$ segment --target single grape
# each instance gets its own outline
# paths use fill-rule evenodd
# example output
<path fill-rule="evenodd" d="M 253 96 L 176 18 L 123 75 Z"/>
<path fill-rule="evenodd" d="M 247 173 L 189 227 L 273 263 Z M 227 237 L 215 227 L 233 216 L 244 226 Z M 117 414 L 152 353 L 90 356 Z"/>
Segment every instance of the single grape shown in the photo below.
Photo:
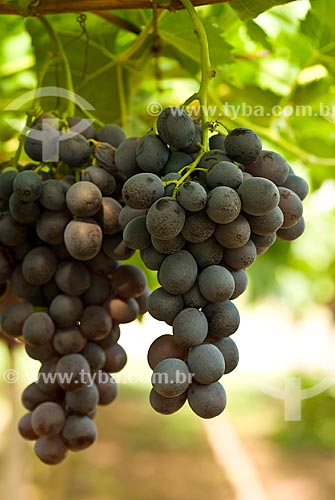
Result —
<path fill-rule="evenodd" d="M 234 292 L 235 284 L 234 280 L 230 272 L 224 267 L 216 265 L 211 265 L 205 268 L 199 275 L 199 288 L 202 295 L 210 302 L 222 302 L 228 300 Z"/>
<path fill-rule="evenodd" d="M 99 395 L 99 405 L 107 405 L 113 402 L 116 398 L 118 394 L 118 389 L 117 384 L 114 378 L 109 374 L 100 370 L 95 375 L 94 381 L 98 389 Z"/>
<path fill-rule="evenodd" d="M 38 236 L 42 241 L 47 243 L 51 245 L 58 245 L 64 242 L 64 234 L 65 228 L 70 220 L 70 214 L 66 211 L 56 211 L 44 210 L 38 220 L 36 224 L 36 231 Z"/>
<path fill-rule="evenodd" d="M 64 402 L 66 411 L 70 414 L 82 415 L 86 415 L 90 413 L 95 410 L 99 400 L 99 393 L 97 387 L 91 382 L 85 386 L 70 392 L 66 393 Z"/>
<path fill-rule="evenodd" d="M 33 307 L 30 303 L 26 302 L 19 302 L 10 305 L 5 309 L 3 311 L 0 318 L 1 333 L 9 337 L 15 338 L 21 336 L 24 323 L 33 313 Z"/>
<path fill-rule="evenodd" d="M 82 355 L 77 353 L 73 353 L 64 356 L 60 358 L 56 366 L 56 371 L 58 375 L 58 383 L 63 390 L 67 391 L 71 391 L 83 386 L 87 384 L 90 374 L 90 369 L 89 365 L 87 361 Z"/>
<path fill-rule="evenodd" d="M 109 313 L 112 319 L 118 323 L 129 323 L 135 320 L 139 313 L 139 307 L 137 302 L 134 298 L 122 299 L 117 297 L 113 297 L 106 300 L 105 305 L 106 309 Z"/>
<path fill-rule="evenodd" d="M 256 177 L 263 177 L 270 180 L 278 186 L 281 186 L 286 180 L 288 176 L 289 170 L 288 164 L 285 159 L 279 154 L 275 152 L 271 151 L 263 150 L 256 162 L 251 164 L 246 164 L 246 171 L 250 173 Z"/>
<path fill-rule="evenodd" d="M 90 446 L 95 442 L 97 435 L 96 426 L 90 418 L 86 416 L 71 415 L 66 418 L 64 427 L 61 435 L 64 442 L 68 448 L 72 451 L 77 451 L 82 450 Z"/>
<path fill-rule="evenodd" d="M 39 201 L 41 205 L 49 210 L 57 211 L 66 209 L 65 193 L 65 189 L 63 185 L 58 181 L 54 179 L 49 179 L 44 181 L 42 185 L 42 189 Z"/>
<path fill-rule="evenodd" d="M 266 252 L 269 248 L 271 246 L 275 243 L 276 239 L 276 233 L 271 234 L 262 236 L 255 233 L 251 233 L 251 239 L 254 243 L 256 247 L 256 249 L 257 255 L 261 255 Z"/>
<path fill-rule="evenodd" d="M 235 343 L 231 337 L 221 337 L 223 338 L 215 339 L 210 341 L 219 349 L 222 354 L 224 358 L 225 364 L 225 369 L 224 374 L 227 374 L 233 371 L 237 367 L 239 360 L 239 354 L 238 349 Z"/>
<path fill-rule="evenodd" d="M 211 237 L 215 230 L 216 226 L 215 222 L 208 217 L 205 211 L 199 211 L 199 212 L 187 214 L 184 226 L 181 233 L 185 240 L 192 243 L 198 243 L 206 240 Z"/>
<path fill-rule="evenodd" d="M 199 284 L 196 282 L 189 291 L 188 291 L 184 294 L 183 295 L 184 302 L 186 307 L 197 308 L 199 309 L 204 307 L 208 302 L 205 298 L 201 293 L 200 291 Z"/>
<path fill-rule="evenodd" d="M 218 381 L 208 385 L 203 385 L 196 382 L 193 382 L 190 386 L 187 394 L 188 402 L 194 413 L 202 418 L 212 418 L 217 416 L 224 411 L 226 404 L 226 394 L 224 389 Z"/>
<path fill-rule="evenodd" d="M 161 240 L 153 236 L 151 237 L 151 241 L 154 248 L 156 250 L 162 254 L 170 254 L 181 251 L 179 250 L 182 250 L 185 244 L 185 240 L 180 233 L 177 236 L 169 240 Z"/>
<path fill-rule="evenodd" d="M 27 386 L 22 393 L 21 398 L 22 405 L 28 410 L 32 411 L 39 405 L 44 402 L 50 401 L 50 396 L 41 390 L 38 386 L 36 382 L 34 382 Z"/>
<path fill-rule="evenodd" d="M 45 123 L 40 123 L 30 129 L 24 140 L 24 149 L 29 158 L 38 162 L 42 162 L 55 161 L 57 154 L 57 147 L 60 134 L 56 129 Z"/>
<path fill-rule="evenodd" d="M 182 231 L 185 221 L 185 211 L 173 197 L 163 197 L 153 203 L 147 214 L 146 223 L 147 228 L 150 234 L 162 240 L 169 240 L 175 237 Z"/>
<path fill-rule="evenodd" d="M 94 156 L 96 160 L 98 166 L 102 168 L 114 176 L 115 182 L 115 191 L 114 196 L 117 191 L 117 176 L 118 172 L 115 164 L 115 160 L 116 148 L 108 143 L 104 142 L 97 142 L 94 147 Z"/>
<path fill-rule="evenodd" d="M 210 219 L 217 223 L 221 224 L 225 224 L 231 222 L 237 218 L 240 212 L 241 208 L 241 202 L 239 196 L 236 191 L 229 187 L 225 186 L 220 186 L 211 190 L 208 195 L 208 201 L 206 211 Z"/>
<path fill-rule="evenodd" d="M 127 180 L 124 185 L 122 191 L 123 198 L 127 206 L 136 209 L 147 209 L 158 199 L 164 196 L 164 187 L 159 177 L 152 173 L 139 173 Z"/>
<path fill-rule="evenodd" d="M 175 317 L 173 324 L 173 335 L 176 342 L 183 347 L 192 347 L 201 344 L 206 338 L 208 331 L 208 322 L 204 313 L 195 308 L 185 308 Z"/>
<path fill-rule="evenodd" d="M 59 157 L 61 161 L 62 161 L 71 167 L 78 167 L 82 166 L 89 161 L 91 153 L 91 149 L 90 144 L 84 136 L 80 134 L 76 134 L 76 135 L 72 132 L 66 132 L 60 135 L 58 146 L 59 146 Z"/>
<path fill-rule="evenodd" d="M 308 194 L 309 190 L 309 187 L 306 181 L 302 178 L 296 175 L 292 174 L 291 173 L 283 184 L 282 182 L 282 187 L 288 188 L 289 189 L 299 196 L 300 200 L 304 200 Z"/>
<path fill-rule="evenodd" d="M 188 388 L 191 381 L 191 375 L 185 362 L 176 358 L 169 358 L 163 360 L 157 364 L 153 372 L 151 381 L 155 391 L 164 397 L 177 397 L 184 393 Z"/>
<path fill-rule="evenodd" d="M 201 210 L 205 207 L 207 200 L 207 193 L 203 186 L 197 182 L 191 181 L 187 181 L 180 185 L 177 192 L 177 199 L 180 204 L 184 209 L 192 212 L 196 212 Z"/>
<path fill-rule="evenodd" d="M 136 159 L 137 163 L 141 169 L 145 172 L 149 172 L 157 174 L 161 172 L 166 165 L 169 159 L 170 151 L 161 139 L 161 138 L 156 135 L 152 133 L 144 136 L 140 139 L 136 149 Z"/>
<path fill-rule="evenodd" d="M 27 202 L 31 202 L 37 200 L 40 196 L 42 192 L 42 182 L 40 176 L 36 173 L 32 171 L 26 170 L 28 171 L 23 171 L 16 175 L 13 184 L 13 190 L 16 196 L 20 201 Z"/>
<path fill-rule="evenodd" d="M 259 177 L 254 177 L 243 182 L 239 188 L 238 193 L 241 199 L 242 207 L 243 211 L 251 215 L 265 215 L 276 207 L 279 203 L 280 195 L 277 186 L 270 180 Z"/>
<path fill-rule="evenodd" d="M 83 335 L 87 338 L 91 340 L 99 340 L 105 338 L 109 333 L 112 327 L 112 321 L 111 317 L 108 313 L 102 306 L 93 305 L 85 308 L 85 309 L 80 319 L 80 329 Z"/>
<path fill-rule="evenodd" d="M 230 299 L 233 300 L 241 295 L 246 290 L 248 283 L 248 278 L 246 273 L 244 269 L 240 269 L 238 270 L 231 270 L 230 272 L 234 280 L 235 288 L 234 286 L 234 291 Z"/>
<path fill-rule="evenodd" d="M 44 402 L 39 405 L 33 410 L 31 418 L 31 422 L 33 430 L 37 435 L 42 436 L 51 436 L 59 434 L 62 430 L 65 422 L 65 413 L 63 409 L 59 404 L 52 402 Z"/>
<path fill-rule="evenodd" d="M 110 259 L 117 260 L 127 260 L 132 257 L 135 253 L 135 249 L 129 248 L 123 238 L 122 233 L 118 233 L 111 236 L 104 236 L 102 248 L 104 252 Z"/>
<path fill-rule="evenodd" d="M 13 183 L 15 179 L 15 178 L 18 174 L 18 171 L 13 169 L 14 170 L 9 170 L 1 172 L 0 175 L 0 199 L 7 201 L 8 201 L 10 197 L 13 192 Z"/>
<path fill-rule="evenodd" d="M 35 443 L 34 449 L 35 453 L 40 460 L 44 463 L 51 465 L 55 465 L 61 462 L 66 458 L 67 452 L 67 446 L 59 435 L 55 435 L 53 436 L 43 436 L 38 438 Z"/>
<path fill-rule="evenodd" d="M 206 384 L 207 385 L 217 381 L 222 377 L 225 372 L 225 361 L 223 356 L 219 349 L 215 345 L 209 344 L 201 344 L 191 349 L 188 355 L 187 362 L 190 371 L 193 375 L 193 379 L 202 384 Z"/>
<path fill-rule="evenodd" d="M 107 124 L 101 128 L 97 133 L 97 140 L 101 142 L 106 142 L 117 148 L 126 138 L 126 134 L 122 128 L 115 124 Z"/>
<path fill-rule="evenodd" d="M 32 413 L 25 413 L 21 418 L 18 424 L 18 430 L 20 434 L 24 439 L 29 440 L 35 440 L 39 437 L 38 436 L 34 431 L 32 427 L 31 421 Z"/>
<path fill-rule="evenodd" d="M 284 217 L 283 213 L 279 207 L 276 207 L 265 215 L 257 216 L 247 215 L 247 219 L 249 223 L 252 232 L 259 235 L 264 236 L 271 235 L 275 232 L 282 227 L 284 221 Z"/>
<path fill-rule="evenodd" d="M 303 217 L 301 217 L 299 221 L 292 227 L 287 229 L 279 229 L 277 232 L 277 236 L 281 239 L 287 241 L 292 241 L 296 239 L 302 235 L 304 231 L 305 227 L 305 222 Z"/>
<path fill-rule="evenodd" d="M 12 217 L 9 212 L 0 212 L 0 241 L 3 245 L 12 247 L 13 246 L 15 247 L 24 243 L 28 235 L 28 227 L 17 222 Z"/>
<path fill-rule="evenodd" d="M 25 340 L 29 344 L 39 346 L 49 342 L 52 340 L 55 330 L 55 326 L 49 314 L 42 312 L 36 312 L 28 316 L 23 325 L 22 334 Z"/>
<path fill-rule="evenodd" d="M 209 337 L 226 337 L 231 335 L 236 332 L 239 326 L 240 322 L 240 318 L 239 313 L 236 307 L 232 302 L 228 300 L 228 301 L 216 303 L 209 303 L 203 308 L 203 312 L 207 318 L 208 324 L 208 333 Z"/>
<path fill-rule="evenodd" d="M 85 358 L 88 362 L 90 366 L 91 372 L 95 372 L 101 369 L 104 365 L 106 361 L 106 356 L 104 351 L 100 345 L 93 341 L 92 342 L 88 341 L 85 346 L 81 353 Z M 102 340 L 102 341 L 108 338 L 108 337 Z"/>
<path fill-rule="evenodd" d="M 229 132 L 225 139 L 225 148 L 229 156 L 233 160 L 243 164 L 250 164 L 256 162 L 262 151 L 262 142 L 256 133 L 247 128 L 239 127 Z"/>
<path fill-rule="evenodd" d="M 142 250 L 151 246 L 151 238 L 150 234 L 147 229 L 147 225 L 146 224 L 147 220 L 145 215 L 143 215 L 131 220 L 126 226 L 123 231 L 123 239 L 128 247 L 135 250 L 138 249 Z"/>
<path fill-rule="evenodd" d="M 76 324 L 79 320 L 83 312 L 83 304 L 79 297 L 71 296 L 64 294 L 58 294 L 52 301 L 49 307 L 49 314 L 55 323 L 61 328 L 66 328 Z"/>
<path fill-rule="evenodd" d="M 74 326 L 70 327 L 56 330 L 55 334 L 53 338 L 53 346 L 57 353 L 63 355 L 77 353 L 81 352 L 84 348 L 86 344 L 87 340 L 81 333 L 78 327 Z"/>
<path fill-rule="evenodd" d="M 156 320 L 164 321 L 171 326 L 176 316 L 184 307 L 184 301 L 181 295 L 173 295 L 169 293 L 163 288 L 158 288 L 151 293 L 148 299 L 148 311 Z"/>
<path fill-rule="evenodd" d="M 301 201 L 298 195 L 289 189 L 284 187 L 279 187 L 280 199 L 279 203 L 279 207 L 283 213 L 284 220 L 281 226 L 282 229 L 287 229 L 293 227 L 299 220 L 302 216 L 303 212 L 303 206 Z"/>
<path fill-rule="evenodd" d="M 81 181 L 72 185 L 69 189 L 66 194 L 66 200 L 67 206 L 71 213 L 76 216 L 83 217 L 89 217 L 97 213 L 101 207 L 102 201 L 102 195 L 100 190 L 97 186 L 90 182 L 86 181 Z"/>
<path fill-rule="evenodd" d="M 177 149 L 183 149 L 188 147 L 194 141 L 196 130 L 193 122 L 186 112 L 180 108 L 174 107 L 170 107 L 164 109 L 160 114 L 157 121 L 157 127 L 159 135 L 165 143 Z"/>
<path fill-rule="evenodd" d="M 157 338 L 151 345 L 149 349 L 147 357 L 148 363 L 151 369 L 153 369 L 163 360 L 169 358 L 175 358 L 185 360 L 187 355 L 187 348 L 183 347 L 176 343 L 173 335 L 166 334 Z"/>
<path fill-rule="evenodd" d="M 240 269 L 244 269 L 252 265 L 255 260 L 257 255 L 256 248 L 251 239 L 246 244 L 241 247 L 233 249 L 224 249 L 224 260 L 226 264 L 236 270 Z"/>
<path fill-rule="evenodd" d="M 29 251 L 22 262 L 22 272 L 25 279 L 33 285 L 39 286 L 49 282 L 55 274 L 57 267 L 57 259 L 54 253 L 48 247 L 40 246 Z"/>
<path fill-rule="evenodd" d="M 101 192 L 103 196 L 110 196 L 114 192 L 116 185 L 115 179 L 112 175 L 102 168 L 97 166 L 90 166 L 84 170 L 81 176 L 82 181 L 88 181 L 94 184 L 98 187 Z"/>
<path fill-rule="evenodd" d="M 241 170 L 233 163 L 225 161 L 220 161 L 212 165 L 209 169 L 207 173 L 207 183 L 209 187 L 214 188 L 220 186 L 227 186 L 231 188 L 236 189 L 239 187 L 243 180 L 243 175 Z"/>
<path fill-rule="evenodd" d="M 123 265 L 116 269 L 112 274 L 110 280 L 111 285 L 115 293 L 119 296 L 125 298 L 135 297 L 136 298 L 142 294 L 146 288 L 146 277 L 143 271 L 132 265 Z"/>
<path fill-rule="evenodd" d="M 12 216 L 15 221 L 21 224 L 31 224 L 36 223 L 40 214 L 40 208 L 37 202 L 24 202 L 18 199 L 14 192 L 9 199 L 9 209 Z"/>
<path fill-rule="evenodd" d="M 197 264 L 193 256 L 189 252 L 182 250 L 166 257 L 159 270 L 158 276 L 158 280 L 162 287 L 169 293 L 176 295 L 186 293 L 194 284 L 196 280 L 198 271 Z"/>
<path fill-rule="evenodd" d="M 159 252 L 152 246 L 145 248 L 140 251 L 141 258 L 146 267 L 147 268 L 151 270 L 159 270 L 160 267 L 162 263 L 166 256 L 166 255 Z"/>
<path fill-rule="evenodd" d="M 96 305 L 102 304 L 108 297 L 110 293 L 110 283 L 108 277 L 103 275 L 93 274 L 91 276 L 91 285 L 83 295 L 81 298 L 82 302 L 85 306 Z M 75 320 L 79 320 L 80 315 L 79 317 Z"/>
<path fill-rule="evenodd" d="M 127 363 L 127 355 L 124 349 L 118 344 L 114 344 L 114 345 L 106 349 L 105 350 L 106 361 L 103 367 L 103 371 L 114 373 L 121 371 Z"/>
<path fill-rule="evenodd" d="M 159 393 L 152 389 L 150 393 L 149 401 L 152 408 L 159 413 L 165 415 L 170 415 L 178 411 L 184 404 L 187 398 L 187 393 L 185 392 L 179 396 L 173 397 L 162 397 Z"/>
<path fill-rule="evenodd" d="M 77 296 L 81 295 L 86 292 L 89 288 L 91 284 L 91 275 L 89 271 L 85 265 L 80 262 L 72 261 L 64 261 L 59 264 L 55 276 L 55 281 L 58 287 L 66 294 L 72 296 Z"/>
<path fill-rule="evenodd" d="M 211 150 L 216 149 L 222 150 L 222 151 L 226 153 L 225 144 L 225 136 L 219 133 L 216 134 L 210 137 L 209 142 L 210 148 Z"/>
<path fill-rule="evenodd" d="M 218 224 L 214 234 L 216 239 L 223 247 L 232 249 L 241 247 L 247 243 L 250 237 L 251 232 L 249 224 L 247 220 L 244 216 L 240 215 L 234 220 L 230 223 L 226 224 Z"/>
<path fill-rule="evenodd" d="M 214 237 L 210 237 L 210 238 L 202 242 L 196 243 L 189 243 L 187 246 L 188 251 L 192 254 L 196 261 L 199 267 L 202 268 L 212 265 L 218 264 L 221 262 L 223 255 L 223 249 L 221 245 L 217 241 Z"/>
<path fill-rule="evenodd" d="M 117 148 L 115 155 L 115 164 L 117 169 L 119 173 L 123 175 L 127 178 L 131 177 L 140 172 L 140 170 L 136 160 L 136 151 L 140 138 L 138 137 L 131 137 L 122 141 Z"/>

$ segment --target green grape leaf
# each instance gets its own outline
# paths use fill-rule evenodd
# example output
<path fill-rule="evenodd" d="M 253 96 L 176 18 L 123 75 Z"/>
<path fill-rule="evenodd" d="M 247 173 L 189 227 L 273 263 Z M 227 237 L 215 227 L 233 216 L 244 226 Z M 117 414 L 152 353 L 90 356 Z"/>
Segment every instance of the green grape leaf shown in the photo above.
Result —
<path fill-rule="evenodd" d="M 234 1 L 229 5 L 236 10 L 240 18 L 244 21 L 255 18 L 256 17 L 263 12 L 275 6 L 276 6 L 292 2 L 294 0 L 237 0 L 239 1 Z"/>

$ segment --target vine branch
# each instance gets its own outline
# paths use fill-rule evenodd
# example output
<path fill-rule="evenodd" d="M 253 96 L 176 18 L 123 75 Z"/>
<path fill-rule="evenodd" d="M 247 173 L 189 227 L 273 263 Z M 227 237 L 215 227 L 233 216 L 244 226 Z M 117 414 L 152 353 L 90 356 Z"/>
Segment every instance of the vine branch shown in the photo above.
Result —
<path fill-rule="evenodd" d="M 36 16 L 52 14 L 69 13 L 116 10 L 143 9 L 152 9 L 152 0 L 63 0 L 39 0 L 38 5 L 31 7 L 25 15 L 32 16 Z M 8 2 L 8 0 L 0 0 L 0 14 L 19 15 L 23 15 L 19 6 Z M 180 0 L 158 0 L 158 9 L 165 9 L 173 11 L 183 9 L 184 7 Z M 195 6 L 207 5 L 232 2 L 236 0 L 193 0 L 192 3 Z"/>
<path fill-rule="evenodd" d="M 193 22 L 195 34 L 198 37 L 200 48 L 201 81 L 199 91 L 195 94 L 186 102 L 189 103 L 194 100 L 198 100 L 200 104 L 201 110 L 203 141 L 203 146 L 205 151 L 209 150 L 209 134 L 208 123 L 209 119 L 208 114 L 208 102 L 207 97 L 210 80 L 215 76 L 215 72 L 211 67 L 209 52 L 209 47 L 208 40 L 205 28 L 194 7 L 191 0 L 181 0 L 185 8 L 188 12 Z"/>

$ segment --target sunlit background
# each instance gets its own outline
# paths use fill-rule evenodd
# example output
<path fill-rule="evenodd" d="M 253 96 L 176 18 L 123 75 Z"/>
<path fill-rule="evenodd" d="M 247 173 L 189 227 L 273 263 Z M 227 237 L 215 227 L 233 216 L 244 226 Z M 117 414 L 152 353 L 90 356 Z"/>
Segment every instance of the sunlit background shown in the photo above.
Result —
<path fill-rule="evenodd" d="M 18 370 L 19 381 L 8 385 L 0 378 L 0 498 L 6 500 L 34 499 L 127 500 L 170 500 L 214 498 L 218 500 L 330 500 L 334 498 L 335 457 L 334 354 L 335 159 L 335 36 L 334 29 L 335 5 L 327 0 L 299 0 L 268 11 L 243 23 L 230 5 L 207 6 L 199 9 L 208 31 L 212 62 L 218 73 L 211 86 L 210 102 L 219 112 L 224 104 L 234 105 L 265 106 L 266 116 L 212 116 L 227 126 L 247 126 L 259 133 L 266 149 L 274 149 L 286 156 L 296 173 L 309 181 L 311 192 L 304 204 L 306 231 L 300 239 L 290 244 L 279 241 L 248 270 L 249 290 L 235 302 L 241 313 L 241 325 L 234 337 L 240 352 L 240 365 L 222 380 L 228 395 L 228 407 L 220 417 L 204 423 L 186 407 L 169 418 L 155 413 L 148 404 L 151 371 L 146 362 L 147 350 L 154 338 L 170 331 L 169 327 L 145 315 L 142 322 L 124 326 L 120 342 L 129 355 L 126 369 L 116 378 L 120 383 L 119 397 L 111 406 L 99 408 L 97 419 L 99 435 L 97 443 L 86 451 L 71 455 L 64 464 L 51 468 L 40 464 L 33 452 L 31 443 L 23 442 L 16 432 L 17 420 L 25 412 L 20 403 L 20 391 L 35 378 L 40 364 L 27 358 L 21 345 L 11 351 L 0 338 L 0 375 L 9 368 Z M 164 106 L 181 104 L 196 90 L 199 69 L 197 41 L 185 12 L 159 14 L 160 49 L 152 55 L 152 30 L 144 37 L 129 33 L 92 14 L 87 14 L 86 29 L 89 36 L 82 35 L 75 14 L 49 16 L 66 47 L 78 93 L 94 105 L 99 120 L 121 124 L 130 135 L 146 133 L 154 118 L 147 113 L 151 102 Z M 15 98 L 39 85 L 62 83 L 63 74 L 52 64 L 42 82 L 35 76 L 47 59 L 53 57 L 47 38 L 37 20 L 0 16 L 0 109 L 4 110 Z M 10 128 L 5 120 L 11 114 L 3 112 L 0 117 L 0 161 L 7 161 L 17 150 L 17 133 Z M 311 106 L 313 116 L 272 116 L 271 107 Z M 120 11 L 118 15 L 142 29 L 152 18 L 152 12 Z M 147 275 L 151 287 L 157 286 L 155 274 Z M 25 121 L 25 114 L 19 110 L 15 116 Z M 88 45 L 88 60 L 86 65 L 84 53 Z M 320 116 L 320 109 L 327 109 L 325 116 Z"/>

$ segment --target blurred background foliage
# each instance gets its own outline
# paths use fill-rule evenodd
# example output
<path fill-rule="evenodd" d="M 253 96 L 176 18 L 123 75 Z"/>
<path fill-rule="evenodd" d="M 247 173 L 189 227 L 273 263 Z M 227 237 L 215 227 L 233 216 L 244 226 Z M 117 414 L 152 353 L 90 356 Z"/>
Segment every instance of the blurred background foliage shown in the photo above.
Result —
<path fill-rule="evenodd" d="M 247 126 L 259 133 L 266 148 L 283 153 L 297 173 L 308 180 L 312 192 L 304 202 L 307 224 L 306 231 L 300 239 L 291 243 L 279 241 L 248 270 L 250 283 L 246 297 L 257 320 L 253 325 L 246 301 L 242 303 L 245 327 L 237 341 L 241 347 L 241 369 L 237 376 L 226 376 L 225 385 L 230 396 L 228 413 L 244 444 L 251 454 L 271 492 L 271 500 L 286 497 L 301 500 L 333 498 L 332 451 L 335 443 L 334 412 L 334 390 L 329 388 L 320 395 L 302 402 L 302 422 L 283 421 L 283 402 L 269 397 L 251 386 L 255 371 L 262 367 L 264 376 L 271 371 L 269 365 L 277 361 L 264 341 L 272 342 L 278 358 L 301 360 L 310 350 L 322 369 L 311 372 L 308 362 L 301 366 L 303 387 L 313 387 L 330 368 L 318 352 L 319 339 L 327 351 L 323 322 L 312 322 L 310 314 L 318 315 L 324 305 L 334 310 L 335 228 L 334 212 L 335 194 L 335 3 L 328 0 L 300 0 L 292 2 L 269 0 L 244 1 L 208 6 L 197 9 L 207 28 L 212 62 L 217 74 L 210 87 L 211 117 L 228 127 Z M 130 373 L 147 375 L 148 385 L 122 385 L 122 396 L 112 408 L 101 408 L 98 415 L 99 441 L 85 453 L 73 455 L 55 471 L 42 466 L 34 459 L 29 445 L 23 445 L 15 430 L 19 405 L 15 387 L 0 381 L 0 430 L 10 428 L 10 432 L 0 434 L 0 463 L 9 482 L 17 483 L 17 470 L 21 470 L 22 498 L 49 498 L 56 500 L 67 498 L 85 500 L 130 499 L 202 499 L 205 495 L 222 500 L 233 499 L 230 482 L 216 463 L 200 422 L 186 409 L 169 419 L 153 412 L 147 403 L 150 375 L 143 352 L 150 343 L 150 324 L 146 316 L 140 336 L 136 324 L 123 334 L 122 341 L 134 362 L 135 351 L 144 358 L 140 365 L 136 358 Z M 154 118 L 149 112 L 152 102 L 164 106 L 180 105 L 197 90 L 199 77 L 199 51 L 192 25 L 185 12 L 159 12 L 155 20 L 152 11 L 113 11 L 124 28 L 99 15 L 87 13 L 85 22 L 76 13 L 47 16 L 65 48 L 70 64 L 76 92 L 94 105 L 97 124 L 113 122 L 123 126 L 129 135 L 144 134 L 151 128 Z M 23 128 L 29 107 L 11 114 L 4 109 L 23 93 L 43 85 L 65 86 L 64 74 L 53 46 L 38 19 L 15 16 L 0 16 L 0 163 L 13 157 L 18 146 L 18 133 L 8 125 L 5 118 L 20 118 Z M 17 367 L 26 379 L 34 373 L 37 364 L 26 358 L 23 349 L 17 349 L 16 360 L 9 360 L 3 343 L 0 347 L 0 366 Z M 288 308 L 309 322 L 300 337 L 293 320 L 279 335 L 275 327 Z M 264 309 L 253 302 L 270 297 L 278 308 L 263 323 Z M 61 114 L 66 113 L 66 102 L 46 99 L 40 103 L 45 111 L 57 108 Z M 290 112 L 290 106 L 303 106 L 308 116 Z M 309 491 L 292 489 L 301 477 Z M 149 273 L 149 285 L 157 285 L 155 274 Z M 283 380 L 281 375 L 275 385 L 279 387 Z M 265 7 L 282 3 L 265 12 Z M 141 265 L 137 254 L 132 260 Z M 1 491 L 7 491 L 0 478 Z M 20 390 L 28 380 L 21 380 Z"/>
<path fill-rule="evenodd" d="M 254 18 L 267 4 L 282 3 L 263 0 L 256 2 L 236 2 L 202 7 L 197 10 L 204 21 L 209 39 L 211 60 L 217 74 L 210 87 L 211 118 L 229 127 L 247 126 L 259 133 L 266 147 L 284 154 L 297 173 L 308 179 L 312 193 L 305 203 L 307 230 L 302 238 L 291 244 L 279 241 L 249 269 L 250 283 L 248 296 L 251 301 L 270 294 L 284 298 L 298 314 L 315 302 L 333 306 L 334 295 L 335 243 L 331 228 L 334 229 L 335 107 L 335 3 L 324 0 L 301 0 L 274 7 Z M 85 20 L 76 14 L 47 16 L 65 48 L 71 67 L 75 90 L 95 107 L 96 123 L 114 122 L 124 127 L 129 135 L 142 134 L 149 130 L 154 119 L 148 111 L 152 102 L 165 106 L 182 104 L 197 88 L 199 76 L 199 49 L 191 22 L 185 11 L 171 12 L 159 11 L 155 17 L 151 10 L 113 11 L 121 21 L 123 29 L 99 15 L 88 13 Z M 42 85 L 66 86 L 64 76 L 57 53 L 38 19 L 15 16 L 0 16 L 2 39 L 0 54 L 0 106 L 2 110 L 24 92 Z M 10 114 L 3 112 L 0 121 L 0 160 L 9 159 L 17 147 L 17 134 L 4 120 Z M 57 108 L 61 114 L 66 112 L 66 103 L 44 98 L 39 104 L 46 110 Z M 23 109 L 14 114 L 25 120 Z M 153 274 L 149 281 L 155 286 L 155 278 Z M 192 109 L 195 117 L 198 109 Z"/>

